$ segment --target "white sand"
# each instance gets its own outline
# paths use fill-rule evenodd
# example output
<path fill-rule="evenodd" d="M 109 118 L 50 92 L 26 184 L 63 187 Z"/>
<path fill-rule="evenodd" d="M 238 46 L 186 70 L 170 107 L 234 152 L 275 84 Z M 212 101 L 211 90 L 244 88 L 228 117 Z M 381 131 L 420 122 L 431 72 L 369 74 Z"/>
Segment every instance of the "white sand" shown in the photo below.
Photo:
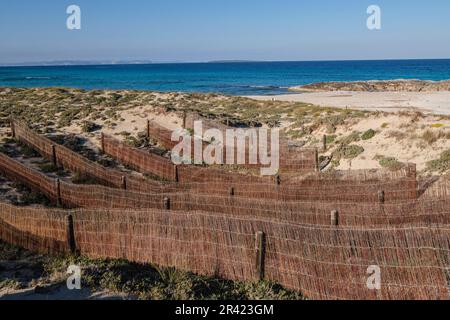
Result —
<path fill-rule="evenodd" d="M 403 110 L 415 110 L 427 113 L 446 115 L 450 115 L 450 92 L 360 92 L 335 91 L 331 92 L 314 92 L 269 96 L 252 96 L 248 97 L 258 100 L 272 100 L 296 102 L 302 102 L 327 107 L 347 108 L 364 110 L 393 112 Z"/>

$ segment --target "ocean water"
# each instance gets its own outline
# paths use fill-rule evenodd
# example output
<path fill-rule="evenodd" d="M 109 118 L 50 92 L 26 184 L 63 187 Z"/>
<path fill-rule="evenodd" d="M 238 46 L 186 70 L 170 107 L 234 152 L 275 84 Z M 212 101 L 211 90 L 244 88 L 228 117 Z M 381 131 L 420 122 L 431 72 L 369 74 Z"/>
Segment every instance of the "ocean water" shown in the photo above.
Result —
<path fill-rule="evenodd" d="M 126 89 L 191 92 L 213 92 L 234 95 L 266 95 L 288 93 L 288 88 L 292 86 L 324 81 L 390 80 L 395 79 L 407 79 L 440 80 L 450 79 L 450 60 L 391 60 L 369 61 L 331 61 L 309 62 L 244 62 L 202 63 L 127 65 L 54 66 L 36 67 L 0 67 L 0 87 L 12 86 L 17 87 L 70 87 L 88 89 Z"/>

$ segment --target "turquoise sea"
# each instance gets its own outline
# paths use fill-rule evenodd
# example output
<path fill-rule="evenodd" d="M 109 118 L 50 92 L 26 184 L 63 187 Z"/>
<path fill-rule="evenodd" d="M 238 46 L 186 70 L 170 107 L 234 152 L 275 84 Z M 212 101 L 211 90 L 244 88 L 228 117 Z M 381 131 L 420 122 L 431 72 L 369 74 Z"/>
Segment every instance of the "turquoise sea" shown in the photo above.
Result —
<path fill-rule="evenodd" d="M 441 60 L 406 60 L 348 61 L 282 62 L 233 62 L 211 63 L 188 63 L 125 65 L 52 66 L 22 67 L 0 67 L 0 87 L 48 87 L 52 86 L 91 89 L 127 89 L 192 92 L 214 92 L 235 95 L 265 95 L 287 93 L 287 89 L 292 86 L 316 82 L 329 81 L 381 80 L 402 79 L 442 80 L 450 79 L 450 59 Z"/>

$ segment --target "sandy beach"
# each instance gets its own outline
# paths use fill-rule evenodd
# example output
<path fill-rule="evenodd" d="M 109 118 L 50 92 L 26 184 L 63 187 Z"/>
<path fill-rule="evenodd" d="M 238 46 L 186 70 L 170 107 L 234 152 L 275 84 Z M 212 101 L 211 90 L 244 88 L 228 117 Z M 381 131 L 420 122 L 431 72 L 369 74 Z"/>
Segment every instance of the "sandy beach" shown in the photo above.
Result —
<path fill-rule="evenodd" d="M 270 96 L 250 96 L 251 99 L 270 101 L 270 100 L 292 102 L 303 102 L 325 107 L 348 108 L 361 110 L 376 111 L 395 112 L 403 110 L 414 111 L 419 111 L 428 114 L 433 114 L 450 115 L 450 91 L 434 92 L 367 92 L 345 91 L 328 91 L 326 92 L 309 92 Z"/>

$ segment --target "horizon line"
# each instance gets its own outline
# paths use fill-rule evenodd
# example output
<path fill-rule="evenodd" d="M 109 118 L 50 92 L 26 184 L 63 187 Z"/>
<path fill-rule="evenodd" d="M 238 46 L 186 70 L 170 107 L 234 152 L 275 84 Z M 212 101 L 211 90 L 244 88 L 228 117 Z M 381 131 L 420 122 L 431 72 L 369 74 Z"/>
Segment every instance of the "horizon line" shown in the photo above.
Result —
<path fill-rule="evenodd" d="M 360 62 L 369 61 L 400 61 L 423 60 L 450 60 L 450 58 L 388 58 L 384 59 L 329 59 L 307 60 L 260 60 L 226 59 L 211 60 L 191 61 L 154 61 L 142 59 L 128 60 L 105 60 L 57 60 L 53 61 L 31 62 L 5 63 L 0 63 L 0 67 L 54 67 L 58 66 L 61 67 L 68 66 L 66 67 L 75 66 L 97 66 L 146 65 L 184 64 L 203 64 L 214 63 L 219 64 L 242 63 L 277 63 L 300 62 L 345 62 L 362 61 Z"/>

